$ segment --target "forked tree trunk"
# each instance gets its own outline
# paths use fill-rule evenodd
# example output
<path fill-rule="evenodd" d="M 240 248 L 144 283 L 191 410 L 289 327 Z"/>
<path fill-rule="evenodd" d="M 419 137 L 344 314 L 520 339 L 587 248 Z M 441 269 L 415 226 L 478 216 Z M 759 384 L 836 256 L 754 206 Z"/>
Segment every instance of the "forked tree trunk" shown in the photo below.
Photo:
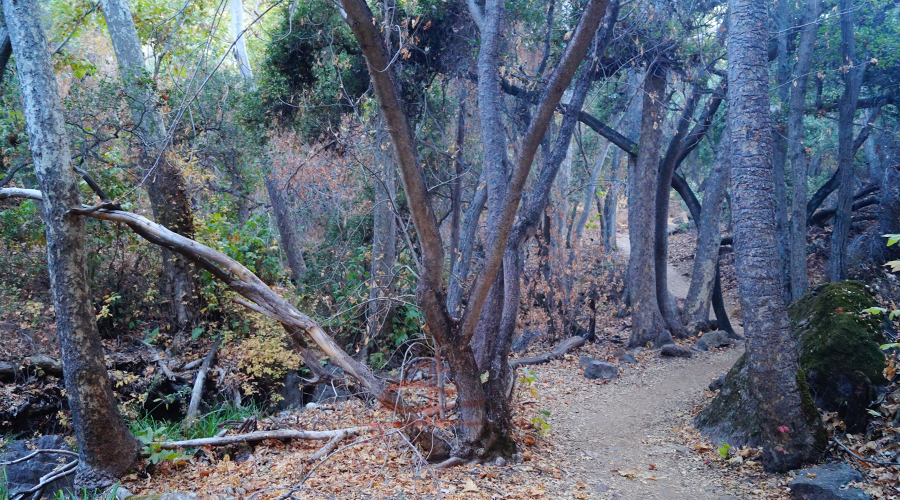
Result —
<path fill-rule="evenodd" d="M 838 157 L 840 177 L 840 184 L 831 241 L 831 253 L 828 266 L 829 272 L 829 280 L 833 282 L 847 279 L 849 236 L 855 177 L 854 163 L 856 148 L 854 148 L 853 123 L 860 91 L 865 64 L 857 65 L 852 0 L 840 0 L 841 51 L 842 55 L 844 94 L 839 106 L 838 129 Z"/>
<path fill-rule="evenodd" d="M 792 337 L 785 303 L 775 230 L 775 201 L 772 168 L 772 155 L 767 46 L 768 36 L 766 4 L 752 0 L 729 0 L 728 64 L 728 120 L 732 141 L 732 178 L 735 260 L 746 336 L 751 394 L 758 406 L 764 466 L 768 471 L 785 471 L 815 460 L 823 447 L 824 433 L 817 409 L 811 404 L 804 377 L 799 371 L 797 344 Z"/>
<path fill-rule="evenodd" d="M 146 176 L 147 189 L 154 218 L 161 224 L 175 232 L 189 238 L 193 236 L 194 228 L 190 202 L 185 180 L 180 170 L 168 160 L 166 153 L 168 139 L 163 117 L 156 107 L 156 96 L 148 84 L 141 44 L 136 31 L 130 10 L 125 0 L 102 0 L 101 5 L 120 70 L 122 80 L 126 89 L 140 149 L 139 160 L 142 170 L 142 176 Z M 163 265 L 162 288 L 170 309 L 171 318 L 180 326 L 190 324 L 199 314 L 199 287 L 194 267 L 179 255 L 162 250 Z"/>
<path fill-rule="evenodd" d="M 710 303 L 717 279 L 717 274 L 721 236 L 720 223 L 725 193 L 730 176 L 731 158 L 730 133 L 726 124 L 721 136 L 713 165 L 707 179 L 700 219 L 696 221 L 698 230 L 693 270 L 684 309 L 684 319 L 688 333 L 694 334 L 709 329 Z"/>
<path fill-rule="evenodd" d="M 500 189 L 494 182 L 498 171 L 505 171 L 503 157 L 491 159 L 487 151 L 501 138 L 489 136 L 484 142 L 489 206 L 486 258 L 468 296 L 467 306 L 459 320 L 453 320 L 446 306 L 446 297 L 443 289 L 444 247 L 410 125 L 406 116 L 398 85 L 384 40 L 374 23 L 371 11 L 366 3 L 360 0 L 344 0 L 342 13 L 366 58 L 379 108 L 389 130 L 420 246 L 422 267 L 417 288 L 417 300 L 430 330 L 448 361 L 457 387 L 457 398 L 461 425 L 456 429 L 460 445 L 453 451 L 459 457 L 488 456 L 513 452 L 511 417 L 506 399 L 487 398 L 470 342 L 491 289 L 497 284 L 509 237 L 525 184 L 538 147 L 561 98 L 585 55 L 606 8 L 605 0 L 592 0 L 588 2 L 558 65 L 549 79 L 527 131 L 519 143 L 508 183 L 506 177 L 500 179 Z M 481 20 L 482 46 L 479 58 L 479 112 L 488 113 L 499 99 L 499 67 L 490 68 L 491 60 L 499 64 L 497 57 L 504 18 L 502 0 L 488 0 L 483 17 L 478 5 L 472 2 L 473 16 Z M 509 346 L 508 342 L 497 345 L 496 353 L 508 352 Z M 481 127 L 492 126 L 496 120 L 481 119 Z M 497 196 L 503 196 L 503 203 L 495 205 Z"/>
<path fill-rule="evenodd" d="M 487 200 L 487 189 L 479 183 L 467 210 L 460 231 L 460 237 L 458 247 L 458 251 L 451 255 L 451 271 L 449 279 L 448 291 L 446 304 L 450 315 L 455 318 L 459 318 L 462 313 L 462 303 L 468 283 L 469 274 L 479 221 Z"/>
<path fill-rule="evenodd" d="M 664 120 L 664 102 L 666 83 L 665 72 L 657 66 L 651 66 L 644 82 L 643 107 L 640 142 L 637 158 L 629 175 L 628 196 L 628 211 L 629 237 L 631 249 L 628 267 L 628 288 L 631 299 L 632 313 L 632 329 L 628 343 L 630 347 L 642 346 L 657 339 L 665 324 L 660 311 L 656 283 L 656 273 L 654 257 L 654 231 L 658 170 Z"/>
<path fill-rule="evenodd" d="M 818 26 L 817 20 L 822 10 L 822 0 L 808 0 L 804 12 L 800 40 L 796 52 L 797 62 L 793 72 L 794 83 L 791 88 L 791 97 L 788 121 L 788 139 L 793 182 L 791 220 L 791 248 L 790 255 L 791 301 L 795 302 L 804 296 L 808 288 L 807 249 L 807 222 L 806 209 L 808 194 L 808 173 L 807 158 L 803 142 L 804 134 L 803 121 L 805 114 L 808 74 L 811 68 Z"/>
<path fill-rule="evenodd" d="M 109 487 L 138 461 L 139 443 L 132 437 L 119 412 L 108 378 L 105 359 L 92 305 L 84 244 L 85 228 L 83 219 L 69 213 L 69 209 L 81 207 L 78 183 L 70 161 L 70 145 L 65 126 L 65 119 L 46 39 L 40 24 L 38 4 L 32 0 L 3 0 L 3 6 L 16 59 L 27 132 L 34 161 L 34 170 L 43 192 L 43 219 L 46 226 L 47 249 L 56 323 L 56 330 L 61 350 L 65 388 L 78 446 L 79 458 L 76 485 L 91 489 Z"/>

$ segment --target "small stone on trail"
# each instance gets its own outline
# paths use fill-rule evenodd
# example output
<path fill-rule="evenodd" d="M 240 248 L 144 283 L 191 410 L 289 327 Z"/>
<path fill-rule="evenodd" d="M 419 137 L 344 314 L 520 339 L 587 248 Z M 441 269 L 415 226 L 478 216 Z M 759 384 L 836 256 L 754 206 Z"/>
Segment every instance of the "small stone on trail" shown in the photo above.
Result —
<path fill-rule="evenodd" d="M 667 345 L 671 345 L 675 344 L 674 340 L 671 334 L 668 330 L 664 330 L 660 333 L 656 343 L 656 347 L 661 347 Z"/>
<path fill-rule="evenodd" d="M 630 353 L 625 352 L 627 353 L 623 354 L 619 360 L 620 365 L 621 363 L 636 364 L 637 362 L 636 358 Z"/>
<path fill-rule="evenodd" d="M 728 333 L 720 330 L 716 330 L 705 334 L 697 340 L 694 349 L 701 351 L 708 351 L 709 348 L 715 348 L 734 345 L 737 344 L 736 340 L 730 337 Z"/>
<path fill-rule="evenodd" d="M 597 485 L 596 486 L 595 488 L 598 493 L 604 493 L 610 490 L 611 488 L 610 486 L 602 482 Z"/>
<path fill-rule="evenodd" d="M 872 498 L 860 489 L 855 487 L 844 487 L 850 482 L 863 480 L 862 475 L 850 465 L 843 463 L 839 464 L 827 464 L 797 471 L 797 478 L 787 484 L 791 490 L 791 498 L 797 500 L 805 499 L 824 500 L 868 500 Z"/>
<path fill-rule="evenodd" d="M 659 352 L 660 356 L 665 357 L 674 357 L 689 358 L 693 356 L 691 350 L 685 347 L 674 344 L 669 344 L 662 347 Z"/>
<path fill-rule="evenodd" d="M 507 464 L 506 460 L 502 457 L 498 456 L 494 461 L 494 465 L 500 467 L 506 466 Z"/>
<path fill-rule="evenodd" d="M 585 369 L 584 376 L 589 379 L 616 380 L 618 377 L 618 367 L 612 364 L 602 361 L 592 360 Z"/>
<path fill-rule="evenodd" d="M 708 387 L 710 391 L 715 391 L 719 390 L 724 386 L 725 380 L 726 375 L 723 375 L 718 378 L 714 380 L 710 383 Z"/>

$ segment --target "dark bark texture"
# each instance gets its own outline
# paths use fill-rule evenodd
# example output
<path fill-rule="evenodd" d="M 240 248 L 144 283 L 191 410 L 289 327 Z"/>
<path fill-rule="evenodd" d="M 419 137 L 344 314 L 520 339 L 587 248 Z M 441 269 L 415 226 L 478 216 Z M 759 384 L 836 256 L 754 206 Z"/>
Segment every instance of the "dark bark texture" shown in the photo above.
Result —
<path fill-rule="evenodd" d="M 791 244 L 790 257 L 791 301 L 795 302 L 805 294 L 808 288 L 807 249 L 807 213 L 806 215 L 808 176 L 808 163 L 803 142 L 804 134 L 803 120 L 805 113 L 808 82 L 808 74 L 811 68 L 818 26 L 817 20 L 822 10 L 822 0 L 808 0 L 805 9 L 801 24 L 803 25 L 796 53 L 797 61 L 793 73 L 788 121 L 788 139 L 793 185 L 791 204 Z"/>
<path fill-rule="evenodd" d="M 684 309 L 684 319 L 687 331 L 692 334 L 709 329 L 710 302 L 717 280 L 718 259 L 721 238 L 720 223 L 726 188 L 730 178 L 731 156 L 730 132 L 726 125 L 722 133 L 715 159 L 706 182 L 701 216 L 697 222 L 698 232 L 693 270 Z"/>
<path fill-rule="evenodd" d="M 831 237 L 831 252 L 828 265 L 829 280 L 833 282 L 844 280 L 847 276 L 849 236 L 854 188 L 855 170 L 854 166 L 856 150 L 853 146 L 853 123 L 865 65 L 857 66 L 852 0 L 841 0 L 839 5 L 841 32 L 841 47 L 843 70 L 844 95 L 839 106 L 838 129 L 838 157 L 840 177 L 840 184 L 836 209 L 837 211 Z"/>
<path fill-rule="evenodd" d="M 299 286 L 300 280 L 306 271 L 306 267 L 302 252 L 300 237 L 297 233 L 297 225 L 292 215 L 290 206 L 283 192 L 284 187 L 280 186 L 278 182 L 270 172 L 266 177 L 265 184 L 271 205 L 273 214 L 280 238 L 280 246 L 286 257 L 295 286 Z"/>
<path fill-rule="evenodd" d="M 735 260 L 748 347 L 748 366 L 751 383 L 751 396 L 757 401 L 764 451 L 763 460 L 766 470 L 785 471 L 815 460 L 820 453 L 817 431 L 822 424 L 816 409 L 804 403 L 804 395 L 798 381 L 798 355 L 796 341 L 791 337 L 775 233 L 775 199 L 774 195 L 767 51 L 768 34 L 766 4 L 750 0 L 729 0 L 728 58 L 729 104 L 728 122 L 732 139 L 732 178 Z"/>
<path fill-rule="evenodd" d="M 632 329 L 628 343 L 630 347 L 642 346 L 658 337 L 664 325 L 657 298 L 656 275 L 654 257 L 654 230 L 657 183 L 664 117 L 664 104 L 666 80 L 664 71 L 656 65 L 649 69 L 644 84 L 643 108 L 640 139 L 636 161 L 631 163 L 632 167 L 629 177 L 628 198 L 629 237 L 631 249 L 628 267 L 628 286 L 632 308 Z"/>
<path fill-rule="evenodd" d="M 62 355 L 64 381 L 79 451 L 79 464 L 75 484 L 89 488 L 102 488 L 112 484 L 137 462 L 139 450 L 138 442 L 132 437 L 119 412 L 109 383 L 103 351 L 92 305 L 84 244 L 85 229 L 83 220 L 69 213 L 69 209 L 81 207 L 78 182 L 70 162 L 70 145 L 66 130 L 62 106 L 46 40 L 41 26 L 37 3 L 32 0 L 4 0 L 3 6 L 15 55 L 30 146 L 35 163 L 34 168 L 43 193 L 43 217 L 46 227 L 47 248 L 57 332 Z"/>

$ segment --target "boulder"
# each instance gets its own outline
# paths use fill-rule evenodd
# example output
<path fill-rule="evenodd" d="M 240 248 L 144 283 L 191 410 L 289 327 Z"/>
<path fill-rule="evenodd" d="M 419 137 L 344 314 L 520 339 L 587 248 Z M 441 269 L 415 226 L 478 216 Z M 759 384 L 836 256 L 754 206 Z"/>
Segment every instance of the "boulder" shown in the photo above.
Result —
<path fill-rule="evenodd" d="M 41 477 L 50 473 L 63 464 L 73 461 L 77 457 L 61 454 L 42 453 L 22 463 L 5 466 L 7 489 L 10 499 L 20 492 L 31 488 L 39 483 Z M 63 436 L 55 435 L 48 435 L 36 439 L 13 442 L 0 453 L 0 461 L 11 461 L 25 456 L 37 449 L 59 449 L 72 451 L 71 447 L 66 443 Z M 63 491 L 69 494 L 73 492 L 75 475 L 71 474 L 50 483 L 44 490 L 40 498 L 53 499 L 58 491 Z"/>
<path fill-rule="evenodd" d="M 692 353 L 690 349 L 676 344 L 670 344 L 662 346 L 659 352 L 660 356 L 665 357 L 669 357 L 688 358 L 692 357 Z"/>
<path fill-rule="evenodd" d="M 54 359 L 44 355 L 36 355 L 28 358 L 27 359 L 30 365 L 39 369 L 50 376 L 62 377 L 62 366 L 60 362 Z"/>
<path fill-rule="evenodd" d="M 819 416 L 817 406 L 828 411 L 837 411 L 847 426 L 849 432 L 863 432 L 869 415 L 866 409 L 875 396 L 875 387 L 886 382 L 881 374 L 885 358 L 878 345 L 884 342 L 880 327 L 880 319 L 860 312 L 876 305 L 873 295 L 860 282 L 846 281 L 823 285 L 813 290 L 790 308 L 794 336 L 800 341 L 800 370 L 796 376 L 803 409 L 811 421 L 818 421 L 816 440 L 821 449 L 827 445 L 827 438 Z M 745 354 L 736 363 L 728 373 L 719 393 L 695 418 L 694 425 L 715 442 L 724 442 L 734 447 L 760 445 L 760 423 L 756 416 L 756 403 L 750 395 L 750 385 Z"/>
<path fill-rule="evenodd" d="M 710 383 L 708 387 L 710 391 L 716 391 L 721 389 L 724 387 L 726 375 L 722 375 L 722 376 L 714 380 Z"/>
<path fill-rule="evenodd" d="M 716 348 L 735 345 L 737 344 L 736 340 L 732 338 L 727 332 L 719 330 L 708 332 L 698 339 L 695 344 L 694 349 L 698 351 L 707 351 L 711 348 Z"/>
<path fill-rule="evenodd" d="M 618 367 L 612 364 L 605 362 L 596 360 L 592 360 L 585 369 L 584 376 L 589 379 L 598 379 L 610 381 L 618 379 Z"/>
<path fill-rule="evenodd" d="M 793 333 L 801 342 L 800 363 L 817 406 L 826 411 L 837 411 L 851 433 L 864 431 L 869 418 L 866 408 L 876 397 L 876 387 L 887 383 L 882 374 L 885 364 L 885 356 L 879 346 L 885 342 L 880 317 L 862 313 L 867 308 L 878 306 L 873 293 L 862 283 L 853 280 L 822 285 L 815 288 L 789 309 L 794 329 Z"/>
<path fill-rule="evenodd" d="M 858 482 L 863 480 L 862 475 L 850 465 L 843 463 L 839 464 L 828 464 L 809 468 L 798 471 L 796 478 L 788 484 L 791 491 L 791 498 L 795 500 L 870 500 L 870 496 L 857 487 L 847 486 L 851 482 Z"/>
<path fill-rule="evenodd" d="M 671 334 L 668 330 L 663 330 L 659 335 L 656 344 L 657 348 L 661 347 L 665 345 L 670 345 L 675 344 L 674 340 Z"/>

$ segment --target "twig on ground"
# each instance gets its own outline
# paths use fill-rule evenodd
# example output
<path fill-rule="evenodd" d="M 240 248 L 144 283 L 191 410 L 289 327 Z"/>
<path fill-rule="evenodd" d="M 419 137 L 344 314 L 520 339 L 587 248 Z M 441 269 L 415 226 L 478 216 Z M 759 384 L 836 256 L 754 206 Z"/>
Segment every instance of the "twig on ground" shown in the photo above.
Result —
<path fill-rule="evenodd" d="M 347 430 L 340 431 L 326 443 L 323 447 L 308 458 L 306 463 L 312 463 L 319 460 L 323 457 L 334 451 L 340 442 L 352 435 L 357 433 L 352 433 Z"/>
<path fill-rule="evenodd" d="M 288 430 L 261 431 L 240 435 L 165 442 L 159 444 L 160 449 L 170 450 L 180 448 L 211 446 L 223 446 L 240 443 L 264 441 L 270 439 L 294 439 L 317 440 L 328 440 L 341 433 L 359 433 L 367 429 L 367 427 L 355 427 L 344 429 L 339 429 L 331 431 L 310 431 Z"/>
<path fill-rule="evenodd" d="M 78 453 L 71 451 L 67 450 L 55 449 L 39 449 L 25 456 L 15 460 L 3 462 L 0 462 L 0 466 L 5 466 L 12 465 L 26 461 L 40 454 L 47 453 L 59 454 L 63 454 L 77 457 Z"/>

